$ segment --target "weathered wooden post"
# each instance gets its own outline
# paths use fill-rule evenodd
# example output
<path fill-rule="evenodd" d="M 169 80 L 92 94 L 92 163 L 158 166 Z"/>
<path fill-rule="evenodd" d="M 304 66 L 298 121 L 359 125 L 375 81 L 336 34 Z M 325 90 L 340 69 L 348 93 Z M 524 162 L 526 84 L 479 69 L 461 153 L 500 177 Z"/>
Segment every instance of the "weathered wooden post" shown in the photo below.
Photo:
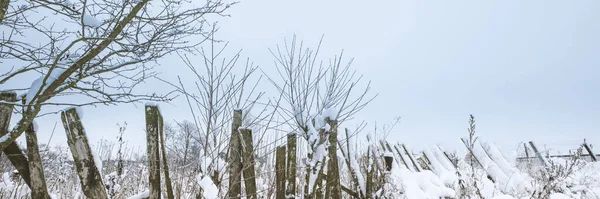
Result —
<path fill-rule="evenodd" d="M 229 169 L 229 183 L 228 198 L 241 198 L 241 177 L 242 173 L 241 150 L 241 142 L 240 138 L 239 129 L 242 124 L 242 110 L 235 110 L 233 116 L 232 129 L 230 139 L 228 159 Z"/>
<path fill-rule="evenodd" d="M 284 146 L 278 146 L 276 150 L 276 199 L 285 199 L 285 195 L 286 171 L 286 147 Z"/>
<path fill-rule="evenodd" d="M 420 172 L 421 171 L 421 167 L 419 167 L 419 166 L 415 160 L 412 155 L 407 149 L 403 143 L 402 146 L 402 147 L 409 158 L 410 160 L 417 172 Z"/>
<path fill-rule="evenodd" d="M 31 194 L 32 198 L 46 199 L 50 199 L 50 196 L 48 192 L 47 187 L 45 180 L 43 167 L 41 157 L 39 153 L 39 147 L 37 139 L 37 130 L 35 126 L 35 122 L 33 121 L 25 131 L 26 137 L 27 155 L 29 163 L 30 174 L 31 180 Z M 23 104 L 26 104 L 25 98 L 23 98 Z M 24 106 L 23 110 L 27 109 Z"/>
<path fill-rule="evenodd" d="M 91 198 L 106 199 L 108 198 L 102 178 L 101 174 L 98 169 L 95 162 L 92 151 L 89 144 L 86 133 L 81 122 L 80 116 L 77 112 L 76 108 L 71 108 L 61 112 L 61 119 L 67 135 L 67 140 L 76 168 L 78 176 L 80 180 L 82 190 L 86 198 Z"/>
<path fill-rule="evenodd" d="M 367 168 L 367 175 L 365 185 L 366 183 L 366 194 L 367 198 L 371 198 L 372 194 L 374 191 L 374 183 L 373 179 L 374 171 L 374 165 L 368 165 Z M 366 162 L 370 162 L 371 154 L 371 147 L 374 147 L 372 146 L 368 146 L 367 150 L 367 154 L 366 156 L 368 161 Z"/>
<path fill-rule="evenodd" d="M 146 127 L 147 149 L 147 154 L 149 169 L 149 199 L 161 199 L 161 189 L 160 166 L 159 141 L 159 132 L 161 127 L 159 123 L 160 115 L 160 111 L 156 105 L 148 105 L 148 103 L 145 107 Z"/>
<path fill-rule="evenodd" d="M 593 162 L 596 162 L 597 160 L 596 156 L 591 149 L 588 144 L 584 142 L 583 145 L 586 150 L 590 156 L 590 157 Z"/>
<path fill-rule="evenodd" d="M 329 158 L 327 170 L 327 180 L 325 198 L 341 198 L 341 189 L 339 169 L 337 151 L 338 141 L 337 137 L 338 131 L 338 120 L 331 120 L 330 118 L 326 118 L 326 122 L 330 125 L 329 138 L 329 148 L 328 152 Z"/>
<path fill-rule="evenodd" d="M 50 199 L 49 193 L 48 193 L 44 175 L 43 167 L 40 154 L 39 153 L 39 149 L 37 140 L 36 129 L 35 130 L 32 124 L 26 131 L 26 141 L 28 153 L 28 157 L 30 172 L 30 176 L 32 177 L 31 186 L 31 194 L 32 198 Z"/>
<path fill-rule="evenodd" d="M 401 161 L 406 167 L 408 169 L 411 171 L 415 170 L 411 168 L 408 163 L 405 159 L 400 151 L 397 146 L 398 145 L 394 145 L 394 148 L 400 158 Z"/>
<path fill-rule="evenodd" d="M 172 184 L 169 172 L 169 170 L 167 158 L 164 135 L 164 121 L 162 116 L 160 112 L 159 111 L 158 117 L 158 121 L 159 127 L 158 127 L 160 139 L 160 143 L 162 154 L 162 158 L 164 174 L 165 181 L 167 194 L 167 198 L 170 199 L 174 199 L 174 196 Z"/>
<path fill-rule="evenodd" d="M 286 174 L 287 180 L 286 195 L 289 196 L 296 196 L 296 166 L 297 164 L 296 159 L 297 147 L 296 149 L 297 142 L 297 138 L 295 133 L 291 133 L 287 135 L 287 161 Z"/>
<path fill-rule="evenodd" d="M 257 199 L 257 192 L 255 174 L 255 163 L 253 143 L 252 133 L 252 129 L 240 129 L 241 136 L 243 140 L 242 142 L 242 151 L 243 153 L 242 158 L 243 172 L 246 194 L 246 198 L 251 199 Z"/>
<path fill-rule="evenodd" d="M 31 189 L 31 181 L 29 167 L 29 163 L 26 156 L 18 145 L 14 142 L 11 142 L 3 151 L 11 163 L 17 170 L 22 178 Z M 0 92 L 0 137 L 4 136 L 8 131 L 9 126 L 14 106 L 13 102 L 17 102 L 16 93 L 10 92 Z"/>
<path fill-rule="evenodd" d="M 532 149 L 533 150 L 537 157 L 543 165 L 545 167 L 547 166 L 546 163 L 545 159 L 543 157 L 539 151 L 538 151 L 536 146 L 534 145 L 533 141 L 530 141 L 529 143 Z"/>
<path fill-rule="evenodd" d="M 386 171 L 391 171 L 393 163 L 393 156 L 391 152 L 387 152 L 389 153 L 384 153 L 384 159 L 386 167 Z"/>

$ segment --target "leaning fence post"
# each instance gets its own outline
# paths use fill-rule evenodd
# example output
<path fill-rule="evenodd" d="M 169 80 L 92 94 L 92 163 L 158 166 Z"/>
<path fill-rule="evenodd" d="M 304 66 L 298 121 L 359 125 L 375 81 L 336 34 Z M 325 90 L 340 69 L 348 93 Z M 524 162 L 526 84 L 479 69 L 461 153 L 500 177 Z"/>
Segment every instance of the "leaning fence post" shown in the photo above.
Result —
<path fill-rule="evenodd" d="M 543 166 L 547 166 L 546 163 L 545 159 L 543 157 L 539 151 L 538 151 L 536 146 L 534 145 L 533 141 L 529 141 L 529 143 L 532 149 L 536 155 L 543 165 Z"/>
<path fill-rule="evenodd" d="M 82 190 L 86 198 L 93 198 L 104 199 L 108 198 L 99 168 L 97 168 L 92 151 L 89 144 L 86 133 L 81 122 L 79 114 L 77 112 L 76 108 L 71 108 L 61 112 L 61 119 L 67 135 L 67 140 L 77 171 L 80 181 Z"/>
<path fill-rule="evenodd" d="M 596 156 L 595 155 L 587 143 L 584 142 L 583 147 L 584 145 L 584 147 L 587 151 L 589 153 L 590 157 L 592 160 L 592 161 L 596 162 L 597 160 Z"/>
<path fill-rule="evenodd" d="M 276 152 L 276 199 L 283 199 L 285 198 L 285 194 L 286 172 L 286 149 L 285 145 L 277 147 Z"/>
<path fill-rule="evenodd" d="M 22 178 L 31 189 L 31 182 L 28 159 L 19 146 L 15 142 L 11 142 L 3 151 L 11 163 L 17 170 Z M 16 97 L 16 93 L 10 92 L 0 92 L 0 137 L 4 136 L 8 130 L 9 125 L 11 118 L 14 105 L 13 103 L 17 101 Z"/>
<path fill-rule="evenodd" d="M 37 130 L 35 126 L 35 122 L 33 121 L 25 131 L 26 137 L 27 155 L 29 163 L 30 175 L 32 177 L 31 186 L 31 194 L 32 198 L 38 199 L 50 199 L 50 196 L 48 192 L 47 187 L 45 180 L 43 167 L 41 157 L 39 151 L 39 147 L 37 139 Z M 23 98 L 23 104 L 26 104 L 25 98 Z M 26 108 L 22 108 L 24 113 Z"/>
<path fill-rule="evenodd" d="M 157 106 L 147 104 L 145 107 L 146 127 L 147 149 L 147 156 L 149 168 L 149 199 L 157 199 L 161 198 L 160 167 L 159 140 L 159 110 Z"/>
<path fill-rule="evenodd" d="M 251 199 L 257 199 L 257 192 L 255 174 L 255 167 L 254 150 L 253 145 L 252 130 L 248 129 L 240 129 L 240 133 L 243 140 L 242 142 L 242 153 L 243 153 L 242 157 L 243 173 L 246 192 L 246 198 Z"/>
<path fill-rule="evenodd" d="M 233 116 L 232 129 L 230 139 L 228 159 L 229 169 L 229 183 L 228 198 L 241 198 L 241 176 L 242 172 L 241 153 L 241 142 L 239 134 L 239 129 L 242 124 L 242 110 L 235 110 Z"/>
<path fill-rule="evenodd" d="M 415 168 L 417 172 L 419 172 L 423 169 L 419 167 L 419 166 L 415 160 L 412 156 L 407 149 L 403 143 L 402 146 L 402 147 L 409 158 L 411 162 Z"/>
<path fill-rule="evenodd" d="M 162 158 L 164 174 L 167 196 L 168 199 L 174 199 L 174 196 L 172 184 L 169 172 L 165 143 L 164 132 L 164 121 L 162 116 L 160 112 L 159 111 L 158 118 L 158 124 L 159 124 L 158 128 L 160 140 L 160 149 L 162 153 Z"/>

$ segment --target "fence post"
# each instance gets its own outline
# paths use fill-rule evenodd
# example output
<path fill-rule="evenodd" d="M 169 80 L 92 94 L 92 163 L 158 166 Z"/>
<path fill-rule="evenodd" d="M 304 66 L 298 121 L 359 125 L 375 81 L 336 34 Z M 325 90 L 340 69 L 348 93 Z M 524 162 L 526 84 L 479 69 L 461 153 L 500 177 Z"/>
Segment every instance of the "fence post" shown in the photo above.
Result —
<path fill-rule="evenodd" d="M 546 162 L 541 154 L 537 149 L 538 148 L 534 145 L 533 141 L 529 141 L 529 143 L 532 149 L 536 155 L 543 165 L 543 166 L 547 166 L 546 163 Z"/>
<path fill-rule="evenodd" d="M 47 187 L 45 180 L 43 167 L 41 157 L 39 151 L 39 146 L 38 144 L 35 123 L 33 120 L 32 122 L 26 130 L 25 129 L 26 139 L 27 155 L 29 163 L 30 174 L 31 180 L 31 194 L 32 198 L 46 199 L 50 199 L 50 196 L 48 192 Z M 23 98 L 23 104 L 26 104 L 25 98 Z M 25 112 L 25 106 L 22 111 Z"/>
<path fill-rule="evenodd" d="M 242 157 L 243 173 L 246 192 L 246 198 L 251 199 L 257 199 L 257 192 L 255 174 L 255 163 L 253 143 L 252 130 L 250 129 L 241 129 L 240 132 L 243 140 L 242 142 L 242 150 L 243 154 Z"/>
<path fill-rule="evenodd" d="M 287 159 L 286 176 L 287 180 L 286 195 L 289 196 L 294 196 L 295 198 L 296 192 L 296 166 L 297 164 L 296 159 L 297 147 L 296 149 L 297 142 L 297 138 L 295 133 L 291 133 L 287 135 Z"/>
<path fill-rule="evenodd" d="M 411 169 L 408 165 L 408 164 L 404 158 L 400 151 L 396 145 L 394 145 L 394 150 L 397 152 L 400 159 L 403 164 L 405 165 L 408 170 L 413 171 L 413 169 Z M 389 143 L 388 146 L 389 148 Z"/>
<path fill-rule="evenodd" d="M 234 110 L 231 135 L 230 139 L 228 159 L 229 169 L 229 183 L 228 198 L 241 198 L 241 176 L 242 172 L 241 151 L 241 142 L 239 133 L 239 129 L 242 124 L 242 110 Z"/>
<path fill-rule="evenodd" d="M 417 163 L 414 159 L 412 155 L 412 153 L 411 155 L 403 143 L 402 146 L 402 147 L 409 158 L 411 162 L 415 168 L 418 173 L 419 171 L 420 173 L 421 169 Z"/>
<path fill-rule="evenodd" d="M 162 154 L 162 158 L 164 173 L 165 182 L 166 186 L 167 196 L 168 199 L 174 199 L 174 196 L 172 184 L 169 172 L 169 170 L 167 158 L 164 135 L 164 121 L 161 113 L 159 111 L 158 118 L 158 128 L 160 139 L 160 143 Z"/>
<path fill-rule="evenodd" d="M 596 162 L 597 160 L 596 156 L 595 155 L 587 143 L 584 142 L 583 147 L 584 145 L 585 150 L 586 149 L 590 156 L 592 160 L 592 161 Z"/>
<path fill-rule="evenodd" d="M 385 153 L 384 155 L 384 159 L 386 166 L 386 171 L 391 171 L 393 163 L 393 156 L 390 151 L 389 153 Z"/>
<path fill-rule="evenodd" d="M 29 163 L 26 156 L 16 142 L 11 142 L 3 151 L 11 163 L 17 170 L 22 178 L 31 189 L 31 181 L 29 167 Z M 4 136 L 8 130 L 14 106 L 11 102 L 17 102 L 16 93 L 8 92 L 0 92 L 0 137 Z"/>
<path fill-rule="evenodd" d="M 61 112 L 61 119 L 67 135 L 67 140 L 76 168 L 80 181 L 82 190 L 86 198 L 91 198 L 106 199 L 108 198 L 99 168 L 97 168 L 85 131 L 80 118 L 75 108 L 71 108 Z"/>
<path fill-rule="evenodd" d="M 160 128 L 159 121 L 159 111 L 157 106 L 151 105 L 145 105 L 146 128 L 147 148 L 147 155 L 149 167 L 149 199 L 157 199 L 161 198 L 160 167 L 159 140 L 159 132 Z"/>
<path fill-rule="evenodd" d="M 276 150 L 276 199 L 284 199 L 285 197 L 286 169 L 286 147 L 284 146 L 278 146 Z"/>
<path fill-rule="evenodd" d="M 338 120 L 331 120 L 330 118 L 326 118 L 326 122 L 330 125 L 329 140 L 329 147 L 328 152 L 329 158 L 327 170 L 327 178 L 326 191 L 325 198 L 341 198 L 341 189 L 339 169 L 337 151 L 338 141 L 337 137 L 338 131 Z"/>

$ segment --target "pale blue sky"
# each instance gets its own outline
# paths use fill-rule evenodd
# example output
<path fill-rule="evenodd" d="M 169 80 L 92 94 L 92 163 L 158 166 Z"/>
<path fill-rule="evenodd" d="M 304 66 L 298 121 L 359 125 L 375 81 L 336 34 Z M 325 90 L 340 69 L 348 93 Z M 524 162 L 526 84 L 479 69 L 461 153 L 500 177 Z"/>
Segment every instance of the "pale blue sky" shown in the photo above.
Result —
<path fill-rule="evenodd" d="M 344 49 L 345 55 L 354 57 L 354 68 L 372 82 L 373 92 L 379 94 L 378 98 L 357 116 L 357 120 L 384 123 L 396 116 L 402 116 L 402 122 L 393 132 L 389 139 L 403 142 L 415 149 L 428 145 L 439 144 L 448 148 L 464 150 L 458 138 L 466 135 L 468 116 L 471 112 L 477 117 L 478 132 L 482 139 L 495 141 L 500 147 L 513 148 L 523 141 L 535 140 L 541 149 L 545 143 L 550 148 L 572 148 L 586 138 L 592 143 L 600 143 L 600 94 L 599 90 L 600 82 L 600 1 L 592 0 L 562 1 L 553 0 L 511 1 L 476 1 L 470 0 L 436 1 L 277 1 L 254 0 L 242 2 L 229 10 L 230 18 L 220 20 L 220 38 L 230 41 L 230 49 L 243 49 L 242 57 L 249 57 L 264 70 L 273 70 L 273 60 L 267 48 L 282 44 L 284 37 L 290 38 L 294 34 L 309 44 L 316 44 L 321 35 L 325 34 L 323 59 Z M 103 137 L 111 139 L 116 135 L 116 123 L 126 121 L 130 124 L 126 138 L 134 143 L 143 144 L 144 136 L 143 109 L 126 106 L 115 107 L 83 108 L 86 113 L 84 121 L 93 142 Z M 161 70 L 165 79 L 173 79 L 188 72 L 176 58 L 166 58 Z M 166 119 L 181 119 L 189 115 L 184 101 L 178 100 L 171 105 L 162 105 Z M 50 129 L 60 116 L 51 116 L 39 122 L 43 129 Z M 65 143 L 64 133 L 60 122 L 53 143 Z M 41 132 L 40 140 L 47 140 L 48 136 Z M 161 88 L 152 83 L 152 89 Z"/>

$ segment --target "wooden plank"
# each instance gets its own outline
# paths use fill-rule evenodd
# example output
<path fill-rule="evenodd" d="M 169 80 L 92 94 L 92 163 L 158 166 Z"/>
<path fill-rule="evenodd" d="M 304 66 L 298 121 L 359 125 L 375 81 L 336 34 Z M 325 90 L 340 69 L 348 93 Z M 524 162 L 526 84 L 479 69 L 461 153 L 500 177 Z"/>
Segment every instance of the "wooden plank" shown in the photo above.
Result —
<path fill-rule="evenodd" d="M 242 160 L 244 181 L 246 193 L 246 198 L 251 199 L 257 199 L 257 194 L 256 180 L 255 176 L 256 174 L 255 167 L 255 163 L 254 150 L 253 143 L 252 130 L 248 129 L 241 129 L 240 131 L 242 138 Z"/>
<path fill-rule="evenodd" d="M 31 197 L 37 199 L 50 199 L 50 195 L 49 195 L 45 180 L 43 167 L 41 157 L 39 151 L 39 147 L 37 139 L 37 135 L 33 125 L 30 125 L 28 129 L 25 130 L 26 136 L 26 142 L 28 153 L 28 157 L 30 172 L 31 180 Z"/>
<path fill-rule="evenodd" d="M 296 169 L 297 163 L 296 159 L 297 149 L 297 139 L 296 134 L 292 133 L 291 133 L 287 135 L 287 157 L 286 176 L 287 180 L 286 193 L 287 196 L 295 196 L 296 194 L 296 176 L 297 172 Z"/>
<path fill-rule="evenodd" d="M 87 136 L 78 114 L 75 108 L 71 108 L 61 112 L 61 119 L 67 135 L 67 142 L 70 149 L 80 182 L 83 193 L 87 198 L 107 199 L 108 198 L 103 180 L 100 172 L 96 165 L 93 154 L 88 141 Z"/>
<path fill-rule="evenodd" d="M 330 120 L 328 117 L 326 120 L 330 127 L 329 138 L 329 147 L 328 152 L 329 158 L 327 170 L 327 177 L 325 198 L 341 198 L 341 187 L 339 169 L 338 159 L 337 152 L 338 142 L 337 138 L 338 130 L 338 120 Z"/>
<path fill-rule="evenodd" d="M 278 146 L 276 150 L 276 199 L 285 199 L 285 191 L 286 175 L 286 147 L 284 146 Z"/>
<path fill-rule="evenodd" d="M 584 147 L 587 151 L 589 155 L 592 160 L 592 161 L 596 162 L 597 160 L 596 156 L 595 155 L 592 151 L 590 147 L 589 147 L 587 143 L 584 143 L 583 145 Z"/>
<path fill-rule="evenodd" d="M 147 148 L 147 154 L 149 169 L 149 199 L 161 199 L 161 185 L 160 170 L 160 166 L 159 139 L 159 131 L 160 127 L 159 122 L 159 110 L 157 106 L 151 105 L 146 105 L 145 108 L 146 130 Z"/>
<path fill-rule="evenodd" d="M 239 134 L 239 129 L 242 124 L 242 110 L 234 110 L 232 126 L 229 149 L 228 161 L 229 165 L 229 184 L 228 197 L 237 199 L 241 198 L 241 176 L 242 172 L 241 151 L 241 142 Z"/>
<path fill-rule="evenodd" d="M 27 158 L 23 151 L 16 142 L 11 142 L 7 147 L 2 150 L 7 157 L 11 163 L 17 170 L 19 174 L 26 184 L 31 188 L 31 181 L 29 167 L 29 163 Z M 8 131 L 14 105 L 14 104 L 10 102 L 17 102 L 16 93 L 8 92 L 0 92 L 0 137 L 4 136 Z"/>
<path fill-rule="evenodd" d="M 403 143 L 402 146 L 402 147 L 412 163 L 418 173 L 419 172 L 423 169 L 417 164 L 417 163 L 415 159 L 414 159 L 412 155 L 407 149 Z"/>
<path fill-rule="evenodd" d="M 169 172 L 169 168 L 167 158 L 164 135 L 164 121 L 161 113 L 159 111 L 158 116 L 158 122 L 159 126 L 158 126 L 160 141 L 160 143 L 162 154 L 163 169 L 164 173 L 165 183 L 167 194 L 167 198 L 170 199 L 174 199 L 174 196 L 172 184 Z"/>
<path fill-rule="evenodd" d="M 533 141 L 530 141 L 529 143 L 532 149 L 536 155 L 537 157 L 544 166 L 547 166 L 546 162 L 542 155 L 541 154 L 537 149 L 538 148 L 534 145 Z"/>

